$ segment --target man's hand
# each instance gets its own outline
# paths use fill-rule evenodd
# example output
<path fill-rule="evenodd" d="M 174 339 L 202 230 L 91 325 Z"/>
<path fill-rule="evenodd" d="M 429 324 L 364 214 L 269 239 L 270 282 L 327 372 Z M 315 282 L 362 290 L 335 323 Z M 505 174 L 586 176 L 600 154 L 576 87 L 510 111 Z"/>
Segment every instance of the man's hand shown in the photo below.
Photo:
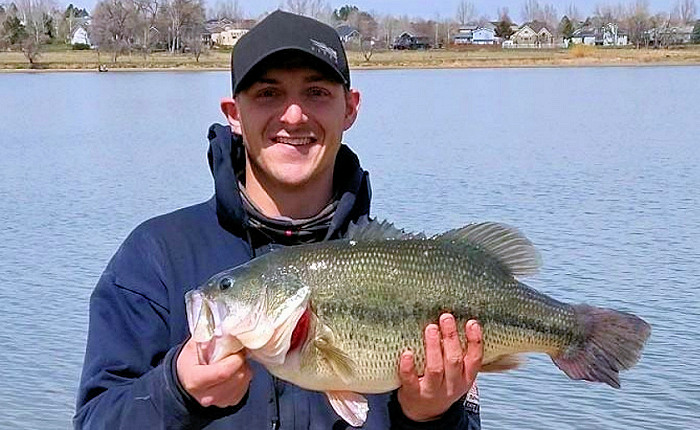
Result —
<path fill-rule="evenodd" d="M 481 328 L 475 320 L 469 320 L 466 324 L 467 350 L 465 355 L 462 349 L 455 319 L 451 314 L 442 314 L 438 324 L 431 324 L 426 327 L 424 337 L 426 361 L 424 375 L 420 378 L 416 372 L 413 353 L 409 351 L 404 352 L 400 358 L 399 371 L 401 386 L 398 391 L 398 400 L 405 415 L 413 421 L 426 421 L 439 418 L 452 404 L 469 391 L 475 380 L 480 367 L 483 354 Z"/>
<path fill-rule="evenodd" d="M 177 360 L 177 372 L 180 382 L 186 391 L 203 406 L 210 406 L 225 407 L 237 405 L 243 398 L 247 392 L 252 375 L 252 371 L 246 361 L 244 351 L 226 357 L 212 364 L 200 364 L 196 342 L 190 338 L 183 348 Z"/>

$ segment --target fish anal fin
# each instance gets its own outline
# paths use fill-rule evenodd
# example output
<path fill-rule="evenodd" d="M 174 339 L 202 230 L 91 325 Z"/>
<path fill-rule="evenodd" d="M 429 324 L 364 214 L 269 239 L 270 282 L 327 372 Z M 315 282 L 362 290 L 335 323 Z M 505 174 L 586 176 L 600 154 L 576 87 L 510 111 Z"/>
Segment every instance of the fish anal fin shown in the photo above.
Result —
<path fill-rule="evenodd" d="M 503 355 L 498 357 L 494 360 L 490 362 L 483 364 L 480 369 L 481 372 L 502 372 L 511 370 L 515 369 L 524 365 L 526 361 L 525 357 L 523 355 L 513 354 Z"/>
<path fill-rule="evenodd" d="M 369 408 L 367 399 L 363 396 L 357 393 L 349 391 L 329 391 L 325 393 L 334 411 L 344 420 L 354 427 L 362 426 L 366 421 Z"/>

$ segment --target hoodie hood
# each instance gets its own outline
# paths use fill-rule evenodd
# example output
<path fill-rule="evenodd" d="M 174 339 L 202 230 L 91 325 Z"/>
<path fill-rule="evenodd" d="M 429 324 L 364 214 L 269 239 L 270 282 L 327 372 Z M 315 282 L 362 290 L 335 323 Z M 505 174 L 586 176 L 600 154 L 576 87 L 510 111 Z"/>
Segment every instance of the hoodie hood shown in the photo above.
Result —
<path fill-rule="evenodd" d="M 248 214 L 242 200 L 238 182 L 244 177 L 246 159 L 242 136 L 232 133 L 229 126 L 214 124 L 209 128 L 208 137 L 209 141 L 208 162 L 214 180 L 216 211 L 219 224 L 225 229 L 235 235 L 242 237 L 250 237 L 251 227 Z M 369 214 L 371 194 L 368 172 L 361 168 L 357 155 L 347 146 L 342 144 L 335 161 L 334 174 L 334 194 L 337 200 L 335 213 L 330 221 L 324 240 L 339 238 L 345 234 L 349 223 Z M 257 247 L 266 243 L 250 244 Z"/>

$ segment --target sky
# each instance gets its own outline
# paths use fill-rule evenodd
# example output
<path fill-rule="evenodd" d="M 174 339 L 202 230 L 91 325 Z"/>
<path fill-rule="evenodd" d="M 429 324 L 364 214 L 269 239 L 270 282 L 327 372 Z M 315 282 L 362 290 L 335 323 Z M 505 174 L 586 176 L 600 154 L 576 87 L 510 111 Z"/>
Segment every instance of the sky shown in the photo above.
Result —
<path fill-rule="evenodd" d="M 384 14 L 391 14 L 397 16 L 407 15 L 412 18 L 437 19 L 454 18 L 460 0 L 372 0 L 330 0 L 326 2 L 334 8 L 338 8 L 346 4 L 355 5 L 362 10 Z M 497 7 L 505 6 L 509 8 L 511 18 L 517 22 L 522 20 L 521 11 L 525 0 L 471 0 L 476 8 L 478 16 L 486 15 L 495 20 Z M 575 4 L 582 14 L 587 15 L 592 13 L 597 4 L 631 4 L 636 0 L 539 0 L 540 5 L 553 4 L 557 9 L 559 15 L 563 15 L 569 4 Z M 286 0 L 239 0 L 240 5 L 246 17 L 254 18 L 266 12 L 276 9 L 281 5 L 286 4 Z M 669 12 L 677 2 L 677 0 L 649 0 L 650 9 L 652 13 L 664 11 Z M 58 4 L 65 3 L 65 7 L 71 2 L 75 5 L 91 11 L 98 0 L 55 0 Z M 217 0 L 204 0 L 208 7 L 215 5 Z"/>

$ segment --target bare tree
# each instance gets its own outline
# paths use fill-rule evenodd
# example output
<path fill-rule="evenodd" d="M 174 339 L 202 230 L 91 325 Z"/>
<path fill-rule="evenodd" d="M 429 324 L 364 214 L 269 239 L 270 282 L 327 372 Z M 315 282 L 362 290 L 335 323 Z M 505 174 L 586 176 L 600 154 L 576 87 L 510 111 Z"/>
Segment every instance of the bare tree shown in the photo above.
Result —
<path fill-rule="evenodd" d="M 477 14 L 476 9 L 473 3 L 465 0 L 461 0 L 457 7 L 456 18 L 457 22 L 461 25 L 464 25 L 473 21 Z"/>
<path fill-rule="evenodd" d="M 583 16 L 582 14 L 574 3 L 570 3 L 566 10 L 565 14 L 569 19 L 574 26 L 578 26 L 580 21 L 581 21 Z"/>
<path fill-rule="evenodd" d="M 554 31 L 557 29 L 557 20 L 558 22 L 557 13 L 558 13 L 556 7 L 552 4 L 546 4 L 542 9 L 542 15 L 538 19 L 546 24 L 549 30 Z"/>
<path fill-rule="evenodd" d="M 634 4 L 629 6 L 626 15 L 623 20 L 629 34 L 631 42 L 636 44 L 638 49 L 643 42 L 649 40 L 645 37 L 650 27 L 650 17 L 648 0 L 637 0 Z"/>
<path fill-rule="evenodd" d="M 244 14 L 242 7 L 239 0 L 218 0 L 214 8 L 210 10 L 209 16 L 213 19 L 228 19 L 235 22 L 239 21 L 243 18 Z"/>
<path fill-rule="evenodd" d="M 542 19 L 543 12 L 542 8 L 537 0 L 526 0 L 522 7 L 521 16 L 524 22 L 529 22 Z"/>
<path fill-rule="evenodd" d="M 168 40 L 171 53 L 179 52 L 183 49 L 185 44 L 183 39 L 184 35 L 184 29 L 203 24 L 205 17 L 203 4 L 203 0 L 165 0 L 164 6 L 165 14 L 168 18 Z"/>
<path fill-rule="evenodd" d="M 91 32 L 91 39 L 97 46 L 99 50 L 104 50 L 111 51 L 113 55 L 113 61 L 116 62 L 119 55 L 130 49 L 130 45 L 134 38 L 135 20 L 135 8 L 132 0 L 101 0 L 96 5 L 92 15 Z"/>
<path fill-rule="evenodd" d="M 153 35 L 159 32 L 157 25 L 157 21 L 161 10 L 159 0 L 133 0 L 136 11 L 136 31 L 139 35 L 143 54 L 147 57 L 150 53 L 153 46 Z"/>
<path fill-rule="evenodd" d="M 34 39 L 35 44 L 39 46 L 46 41 L 46 36 L 55 29 L 47 27 L 53 26 L 52 20 L 47 20 L 47 17 L 51 17 L 56 9 L 56 3 L 52 0 L 17 0 L 16 5 L 18 13 L 18 17 L 24 25 L 28 35 Z"/>
<path fill-rule="evenodd" d="M 323 2 L 323 0 L 287 0 L 287 11 L 300 15 L 304 15 L 325 21 L 330 19 L 329 10 L 332 14 L 332 10 L 329 5 Z"/>
<path fill-rule="evenodd" d="M 687 25 L 691 24 L 695 21 L 695 17 L 697 12 L 695 0 L 679 0 L 676 4 L 673 12 L 674 16 L 681 25 Z"/>

